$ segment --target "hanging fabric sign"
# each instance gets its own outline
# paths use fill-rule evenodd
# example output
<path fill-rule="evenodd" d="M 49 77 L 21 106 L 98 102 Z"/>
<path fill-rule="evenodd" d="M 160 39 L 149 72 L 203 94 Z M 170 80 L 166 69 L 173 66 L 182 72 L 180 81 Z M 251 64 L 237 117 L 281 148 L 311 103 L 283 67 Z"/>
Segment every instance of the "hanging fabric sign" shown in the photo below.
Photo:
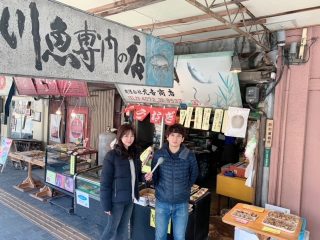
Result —
<path fill-rule="evenodd" d="M 171 125 L 175 124 L 176 120 L 176 116 L 177 110 L 176 108 L 164 108 L 166 109 L 162 109 L 163 114 L 164 118 L 164 123 L 167 125 Z"/>
<path fill-rule="evenodd" d="M 135 107 L 135 105 L 128 105 L 124 110 L 125 114 L 128 115 L 129 115 L 131 111 L 134 111 Z"/>
<path fill-rule="evenodd" d="M 156 124 L 160 124 L 163 116 L 162 108 L 151 108 L 150 111 L 150 122 Z"/>
<path fill-rule="evenodd" d="M 139 106 L 135 106 L 134 117 L 135 120 L 143 121 L 149 113 L 150 111 L 150 107 L 144 106 L 143 106 L 137 105 Z"/>

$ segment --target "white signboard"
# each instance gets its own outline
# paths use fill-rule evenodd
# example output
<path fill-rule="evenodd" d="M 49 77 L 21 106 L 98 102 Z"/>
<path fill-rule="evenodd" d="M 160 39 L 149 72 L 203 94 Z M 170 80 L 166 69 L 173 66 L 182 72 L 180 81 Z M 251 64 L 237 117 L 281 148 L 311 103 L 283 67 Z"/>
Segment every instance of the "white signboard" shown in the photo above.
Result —
<path fill-rule="evenodd" d="M 72 79 L 105 82 L 168 87 L 173 87 L 173 44 L 110 21 L 73 8 L 54 1 L 46 0 L 0 0 L 0 55 L 0 74 L 7 75 L 18 75 L 45 78 Z"/>
<path fill-rule="evenodd" d="M 244 138 L 246 134 L 247 124 L 249 113 L 250 113 L 250 109 L 245 108 L 241 108 L 229 107 L 228 111 L 228 115 L 227 126 L 225 134 L 227 136 L 237 137 L 240 138 Z"/>
<path fill-rule="evenodd" d="M 77 190 L 76 191 L 76 200 L 77 204 L 78 204 L 87 208 L 89 208 L 89 195 L 87 193 Z"/>
<path fill-rule="evenodd" d="M 229 106 L 236 107 L 242 107 L 242 103 L 238 79 L 236 74 L 230 72 L 231 60 L 232 52 L 221 52 L 217 53 L 203 54 L 184 55 L 176 57 L 175 64 L 178 77 L 174 82 L 173 88 L 165 88 L 116 84 L 119 92 L 126 103 L 140 103 L 149 104 L 172 105 L 178 105 L 181 103 L 185 103 L 190 106 L 197 106 L 227 109 Z"/>

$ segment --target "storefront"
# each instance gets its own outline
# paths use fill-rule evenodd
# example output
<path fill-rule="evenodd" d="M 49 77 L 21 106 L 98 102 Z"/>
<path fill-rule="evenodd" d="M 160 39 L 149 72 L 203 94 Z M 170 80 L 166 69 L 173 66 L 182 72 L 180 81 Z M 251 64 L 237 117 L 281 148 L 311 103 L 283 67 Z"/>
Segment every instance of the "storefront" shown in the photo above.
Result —
<path fill-rule="evenodd" d="M 19 32 L 20 39 L 1 37 L 2 53 L 6 58 L 0 59 L 1 74 L 14 76 L 14 79 L 5 78 L 5 83 L 10 82 L 2 95 L 1 136 L 13 139 L 14 150 L 28 152 L 10 156 L 16 159 L 17 167 L 28 166 L 27 181 L 17 186 L 24 191 L 41 186 L 32 180 L 31 169 L 34 164 L 45 169 L 44 182 L 47 186 L 35 196 L 41 198 L 52 197 L 52 192 L 61 192 L 70 197 L 68 211 L 90 218 L 87 210 L 96 212 L 99 208 L 99 165 L 99 135 L 105 132 L 108 127 L 117 127 L 125 120 L 135 125 L 139 143 L 143 149 L 150 147 L 159 148 L 165 140 L 164 131 L 167 125 L 178 122 L 184 125 L 188 134 L 185 144 L 196 153 L 200 173 L 197 182 L 197 187 L 208 190 L 193 202 L 193 209 L 190 213 L 190 235 L 196 235 L 207 231 L 209 214 L 203 220 L 203 226 L 199 231 L 197 206 L 208 210 L 208 203 L 211 198 L 211 212 L 218 215 L 220 207 L 232 207 L 218 201 L 222 196 L 261 206 L 268 202 L 291 207 L 295 214 L 305 213 L 312 215 L 305 200 L 292 201 L 291 187 L 302 194 L 306 188 L 310 199 L 308 184 L 314 181 L 303 173 L 304 142 L 299 141 L 299 145 L 292 153 L 299 155 L 299 183 L 290 180 L 292 168 L 285 168 L 288 164 L 284 157 L 286 147 L 284 143 L 287 125 L 276 124 L 277 142 L 282 144 L 279 152 L 271 153 L 273 118 L 272 110 L 273 98 L 266 86 L 260 83 L 239 85 L 238 75 L 230 72 L 232 57 L 237 51 L 178 56 L 174 59 L 174 45 L 155 37 L 50 1 L 45 6 L 42 2 L 33 3 L 4 1 L 3 5 L 18 12 L 27 17 L 26 22 L 10 20 L 10 29 Z M 308 91 L 319 90 L 314 80 L 318 78 L 316 69 L 309 70 L 306 66 L 304 74 L 312 73 L 310 89 L 305 87 L 299 109 L 307 109 L 309 95 L 313 103 L 317 98 Z M 277 102 L 285 97 L 285 109 L 277 109 L 277 119 L 285 119 L 295 95 L 286 95 L 285 90 L 291 86 L 288 79 L 285 85 L 281 83 L 283 94 L 277 93 Z M 137 206 L 135 216 L 141 214 L 145 222 L 152 219 L 152 206 Z M 269 65 L 267 81 L 273 81 L 274 67 Z M 297 123 L 305 124 L 309 113 L 305 110 Z M 318 37 L 317 28 L 311 28 L 310 39 Z M 312 130 L 307 130 L 302 133 L 311 142 Z M 281 164 L 281 173 L 277 172 L 277 163 Z M 308 154 L 314 158 L 315 154 L 308 148 Z M 11 87 L 13 83 L 17 90 L 15 94 Z M 269 185 L 269 166 L 272 173 Z M 91 38 L 91 45 L 83 39 Z M 147 161 L 144 167 L 145 171 L 149 170 Z M 55 34 L 59 35 L 63 41 L 58 41 Z M 70 19 L 83 19 L 76 23 Z M 259 102 L 269 105 L 260 107 Z M 286 78 L 291 78 L 289 69 Z M 144 231 L 150 231 L 149 224 Z M 94 90 L 98 83 L 103 84 Z M 297 83 L 294 89 L 300 89 Z M 261 97 L 259 93 L 267 95 Z"/>

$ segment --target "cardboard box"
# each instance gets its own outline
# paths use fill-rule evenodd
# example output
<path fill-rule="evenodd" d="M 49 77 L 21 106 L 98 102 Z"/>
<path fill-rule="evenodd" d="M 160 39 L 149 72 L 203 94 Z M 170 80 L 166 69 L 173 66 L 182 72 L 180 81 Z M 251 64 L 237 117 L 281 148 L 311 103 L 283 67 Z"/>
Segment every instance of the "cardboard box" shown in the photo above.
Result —
<path fill-rule="evenodd" d="M 225 172 L 230 171 L 230 166 L 233 164 L 229 163 L 227 164 L 222 166 L 221 169 L 221 174 L 225 175 L 224 174 Z"/>
<path fill-rule="evenodd" d="M 217 174 L 217 194 L 223 195 L 229 197 L 247 202 L 252 203 L 254 202 L 254 188 L 252 188 L 245 186 L 245 179 L 236 177 L 231 177 L 225 176 L 221 174 Z"/>
<path fill-rule="evenodd" d="M 248 163 L 244 162 L 239 162 L 234 164 L 229 167 L 232 172 L 233 170 L 233 173 L 237 176 L 235 177 L 245 178 L 245 172 L 246 168 L 248 165 Z"/>

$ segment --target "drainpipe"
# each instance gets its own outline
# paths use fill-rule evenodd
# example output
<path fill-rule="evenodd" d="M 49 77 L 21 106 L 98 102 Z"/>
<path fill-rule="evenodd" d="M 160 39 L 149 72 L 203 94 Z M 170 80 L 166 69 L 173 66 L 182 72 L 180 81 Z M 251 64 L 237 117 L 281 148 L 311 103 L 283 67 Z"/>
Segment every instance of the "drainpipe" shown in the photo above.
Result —
<path fill-rule="evenodd" d="M 271 148 L 265 148 L 264 155 L 263 174 L 261 198 L 261 205 L 263 208 L 267 202 L 268 204 L 268 195 L 269 183 L 270 163 Z M 273 118 L 274 106 L 274 91 L 268 95 L 265 101 L 266 105 L 267 105 L 266 110 L 266 114 L 268 119 L 272 119 Z M 276 82 L 272 82 L 267 89 L 267 93 L 271 89 L 272 89 L 275 83 Z"/>
<path fill-rule="evenodd" d="M 261 206 L 262 189 L 263 179 L 263 168 L 264 150 L 265 141 L 264 143 L 265 130 L 266 122 L 266 117 L 263 113 L 260 118 L 259 136 L 258 149 L 258 153 L 257 170 L 256 189 L 255 204 Z"/>

